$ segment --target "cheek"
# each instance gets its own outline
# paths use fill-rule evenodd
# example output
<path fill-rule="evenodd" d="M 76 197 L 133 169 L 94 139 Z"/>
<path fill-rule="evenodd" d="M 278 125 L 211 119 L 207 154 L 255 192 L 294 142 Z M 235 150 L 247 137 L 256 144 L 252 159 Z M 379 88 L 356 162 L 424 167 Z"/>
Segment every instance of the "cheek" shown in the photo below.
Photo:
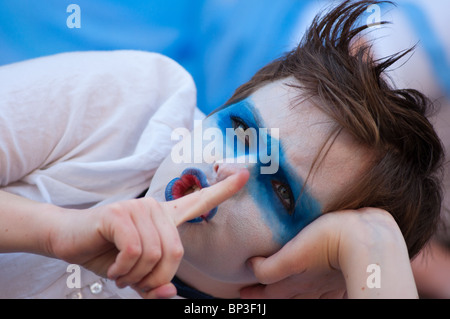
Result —
<path fill-rule="evenodd" d="M 249 255 L 261 254 L 265 247 L 272 247 L 278 244 L 273 240 L 274 236 L 271 228 L 267 224 L 258 204 L 252 198 L 246 191 L 245 195 L 237 196 L 235 201 L 226 202 L 223 208 L 226 212 L 223 214 L 224 218 L 223 223 L 230 226 L 229 234 L 231 238 L 235 238 L 236 242 L 240 242 L 241 249 L 247 251 Z"/>
<path fill-rule="evenodd" d="M 228 253 L 222 264 L 231 269 L 236 269 L 238 273 L 249 277 L 248 269 L 246 263 L 248 259 L 256 256 L 267 257 L 273 254 L 279 250 L 281 246 L 278 242 L 274 240 L 275 236 L 270 226 L 266 223 L 259 206 L 247 192 L 247 189 L 244 194 L 237 196 L 223 205 L 222 215 L 223 219 L 219 221 L 222 228 L 227 230 L 223 232 L 219 232 L 221 239 L 221 248 Z M 227 264 L 229 262 L 235 265 Z"/>
<path fill-rule="evenodd" d="M 285 242 L 282 238 L 283 231 L 281 229 L 284 223 L 280 217 L 283 209 L 281 205 L 277 205 L 278 200 L 268 186 L 269 180 L 265 181 L 261 181 L 261 175 L 260 178 L 256 178 L 252 177 L 248 182 L 246 186 L 254 204 L 258 213 L 258 219 L 268 228 L 267 234 L 272 235 L 272 241 L 282 245 Z"/>
<path fill-rule="evenodd" d="M 274 235 L 262 216 L 258 204 L 254 202 L 253 198 L 247 194 L 247 189 L 219 206 L 219 210 L 216 216 L 212 221 L 217 222 L 217 226 L 216 230 L 217 234 L 216 239 L 219 241 L 221 250 L 229 250 L 231 255 L 240 256 L 239 258 L 243 261 L 251 257 L 265 255 L 279 246 L 273 239 Z"/>
<path fill-rule="evenodd" d="M 246 263 L 249 258 L 257 256 L 269 256 L 279 250 L 280 246 L 274 241 L 270 228 L 262 221 L 260 213 L 252 199 L 248 196 L 241 194 L 225 202 L 220 206 L 216 215 L 208 224 L 198 225 L 182 224 L 179 229 L 185 250 L 185 259 L 205 273 L 213 277 L 224 281 L 245 282 L 253 279 L 253 275 L 249 270 Z"/>

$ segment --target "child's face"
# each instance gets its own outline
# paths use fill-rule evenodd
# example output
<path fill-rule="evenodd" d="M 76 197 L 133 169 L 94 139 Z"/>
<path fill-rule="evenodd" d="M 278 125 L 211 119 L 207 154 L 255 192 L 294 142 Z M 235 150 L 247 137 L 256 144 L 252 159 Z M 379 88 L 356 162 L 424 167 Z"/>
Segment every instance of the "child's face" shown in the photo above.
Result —
<path fill-rule="evenodd" d="M 253 275 L 246 266 L 246 261 L 253 256 L 268 256 L 274 253 L 323 212 L 329 203 L 352 181 L 363 171 L 366 155 L 345 133 L 337 139 L 321 164 L 320 169 L 308 178 L 307 187 L 303 187 L 315 158 L 326 141 L 332 124 L 332 120 L 307 101 L 293 107 L 298 102 L 296 90 L 284 84 L 286 80 L 268 84 L 257 91 L 248 99 L 220 110 L 207 118 L 192 132 L 191 136 L 178 144 L 156 172 L 147 195 L 160 200 L 170 200 L 180 197 L 196 188 L 214 184 L 243 167 L 250 171 L 249 181 L 239 193 L 222 204 L 215 210 L 192 222 L 181 225 L 179 229 L 185 250 L 184 260 L 202 272 L 218 280 L 237 283 L 250 283 L 254 281 Z M 189 163 L 179 163 L 182 156 L 192 152 Z M 243 135 L 241 129 L 247 129 L 248 136 Z M 237 136 L 236 141 L 230 132 Z M 248 149 L 243 148 L 247 143 Z"/>

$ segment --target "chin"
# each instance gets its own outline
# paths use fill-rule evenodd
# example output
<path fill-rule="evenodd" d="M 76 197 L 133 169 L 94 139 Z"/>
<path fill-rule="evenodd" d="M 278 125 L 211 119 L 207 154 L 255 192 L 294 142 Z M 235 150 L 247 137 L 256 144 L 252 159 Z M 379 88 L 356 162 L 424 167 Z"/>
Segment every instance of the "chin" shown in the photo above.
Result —
<path fill-rule="evenodd" d="M 219 282 L 235 284 L 252 284 L 257 282 L 256 278 L 251 271 L 246 265 L 244 261 L 240 262 L 239 265 L 232 264 L 232 265 L 225 261 L 226 257 L 223 262 L 219 262 L 213 263 L 198 261 L 191 262 L 192 265 L 198 269 L 198 270 L 212 279 Z"/>
<path fill-rule="evenodd" d="M 185 225 L 180 226 L 180 235 L 185 251 L 184 260 L 195 268 L 200 272 L 217 281 L 231 283 L 241 283 L 246 284 L 256 282 L 256 279 L 246 263 L 249 258 L 254 255 L 244 251 L 238 251 L 235 247 L 246 245 L 238 245 L 226 242 L 227 246 L 222 248 L 219 246 L 224 246 L 214 240 L 216 238 L 205 239 L 207 236 L 200 238 L 201 233 L 200 228 L 204 228 L 209 225 Z M 190 233 L 193 228 L 197 228 L 196 234 Z M 219 234 L 217 237 L 224 237 Z M 200 235 L 194 237 L 190 235 Z"/>

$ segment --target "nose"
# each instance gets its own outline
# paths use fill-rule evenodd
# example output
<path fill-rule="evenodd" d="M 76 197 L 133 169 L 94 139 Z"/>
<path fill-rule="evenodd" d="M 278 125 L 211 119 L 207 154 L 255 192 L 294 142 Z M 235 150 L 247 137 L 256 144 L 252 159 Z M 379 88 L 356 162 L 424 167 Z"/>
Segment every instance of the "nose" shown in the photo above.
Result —
<path fill-rule="evenodd" d="M 243 169 L 249 169 L 251 168 L 251 164 L 247 163 L 229 163 L 223 162 L 225 163 L 214 163 L 213 167 L 213 171 L 215 183 L 217 183 L 238 172 Z"/>

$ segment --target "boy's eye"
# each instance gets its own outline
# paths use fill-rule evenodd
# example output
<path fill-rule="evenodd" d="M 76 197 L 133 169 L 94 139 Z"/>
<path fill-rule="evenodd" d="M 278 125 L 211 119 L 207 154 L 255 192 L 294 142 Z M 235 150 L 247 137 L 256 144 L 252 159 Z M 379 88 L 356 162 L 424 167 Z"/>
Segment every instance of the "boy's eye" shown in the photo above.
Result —
<path fill-rule="evenodd" d="M 272 181 L 272 185 L 273 189 L 277 195 L 283 205 L 286 209 L 289 215 L 292 215 L 294 212 L 294 198 L 291 190 L 289 186 L 283 183 L 276 181 Z"/>
<path fill-rule="evenodd" d="M 245 131 L 246 130 L 250 127 L 240 118 L 235 116 L 231 116 L 232 125 L 234 130 L 240 128 Z"/>
<path fill-rule="evenodd" d="M 250 139 L 248 134 L 244 134 L 244 132 L 246 132 L 249 127 L 243 120 L 238 117 L 234 116 L 231 116 L 231 120 L 233 128 L 237 133 L 237 136 L 242 139 L 245 140 L 245 145 L 247 145 L 248 146 L 250 142 Z"/>

